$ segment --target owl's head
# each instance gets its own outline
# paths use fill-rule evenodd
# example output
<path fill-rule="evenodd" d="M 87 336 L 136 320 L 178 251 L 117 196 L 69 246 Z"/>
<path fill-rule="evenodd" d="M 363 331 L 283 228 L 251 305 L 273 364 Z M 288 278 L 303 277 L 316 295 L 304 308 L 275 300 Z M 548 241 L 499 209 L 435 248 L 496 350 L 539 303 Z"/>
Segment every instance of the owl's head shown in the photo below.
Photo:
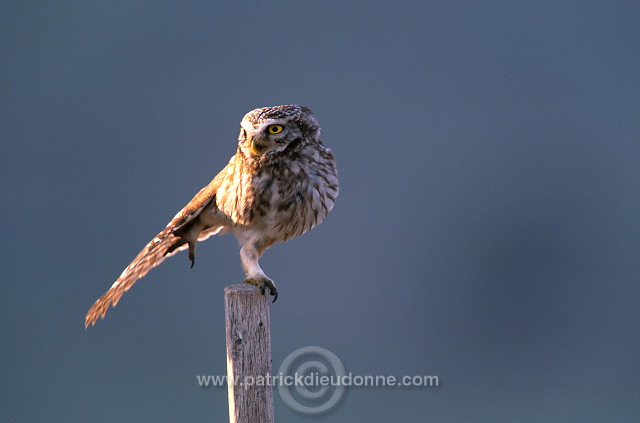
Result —
<path fill-rule="evenodd" d="M 311 110 L 306 107 L 295 105 L 285 105 L 281 106 L 269 107 L 256 109 L 246 114 L 241 122 L 241 128 L 239 138 L 239 146 L 246 157 L 257 159 L 281 152 L 288 148 L 305 140 L 318 139 L 320 128 Z"/>

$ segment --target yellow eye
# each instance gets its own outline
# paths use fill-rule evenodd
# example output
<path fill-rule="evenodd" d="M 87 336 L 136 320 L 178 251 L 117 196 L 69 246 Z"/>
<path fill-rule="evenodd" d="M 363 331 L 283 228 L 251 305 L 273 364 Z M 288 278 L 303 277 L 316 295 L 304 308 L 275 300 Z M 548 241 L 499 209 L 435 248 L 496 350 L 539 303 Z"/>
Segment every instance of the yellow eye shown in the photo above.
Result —
<path fill-rule="evenodd" d="M 271 134 L 277 134 L 283 131 L 284 127 L 281 125 L 270 125 L 268 128 L 268 132 Z"/>

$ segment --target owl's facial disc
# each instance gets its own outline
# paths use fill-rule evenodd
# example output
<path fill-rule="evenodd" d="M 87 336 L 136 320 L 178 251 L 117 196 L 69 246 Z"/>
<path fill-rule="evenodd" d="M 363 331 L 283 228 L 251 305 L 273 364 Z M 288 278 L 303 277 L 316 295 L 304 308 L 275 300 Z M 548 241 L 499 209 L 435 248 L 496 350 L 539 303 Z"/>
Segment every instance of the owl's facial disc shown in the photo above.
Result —
<path fill-rule="evenodd" d="M 276 149 L 286 144 L 286 125 L 278 120 L 271 120 L 254 126 L 250 123 L 246 122 L 241 123 L 244 131 L 245 137 L 244 143 L 253 157 L 263 155 L 271 150 Z"/>

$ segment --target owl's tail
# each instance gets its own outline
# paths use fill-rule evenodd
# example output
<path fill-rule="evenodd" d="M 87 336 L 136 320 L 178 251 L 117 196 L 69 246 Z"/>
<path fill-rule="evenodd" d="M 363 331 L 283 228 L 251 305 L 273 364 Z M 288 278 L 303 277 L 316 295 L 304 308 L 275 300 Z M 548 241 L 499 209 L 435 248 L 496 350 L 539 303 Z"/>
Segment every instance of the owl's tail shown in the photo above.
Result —
<path fill-rule="evenodd" d="M 136 281 L 144 276 L 154 267 L 159 265 L 165 258 L 174 254 L 179 251 L 188 247 L 192 250 L 196 243 L 185 243 L 183 239 L 173 233 L 170 227 L 167 227 L 149 242 L 135 258 L 126 268 L 107 292 L 95 302 L 86 315 L 85 326 L 94 325 L 99 317 L 104 317 L 110 305 L 115 306 L 125 292 L 129 290 Z"/>

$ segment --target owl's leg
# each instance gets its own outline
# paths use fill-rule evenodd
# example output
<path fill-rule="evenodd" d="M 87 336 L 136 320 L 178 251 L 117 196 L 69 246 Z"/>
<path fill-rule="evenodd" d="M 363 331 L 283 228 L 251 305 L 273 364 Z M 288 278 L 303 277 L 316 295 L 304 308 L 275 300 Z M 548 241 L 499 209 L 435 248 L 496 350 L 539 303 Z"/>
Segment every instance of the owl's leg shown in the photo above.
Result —
<path fill-rule="evenodd" d="M 262 294 L 264 294 L 266 288 L 269 288 L 270 295 L 274 297 L 272 303 L 276 301 L 278 296 L 277 289 L 273 281 L 264 274 L 258 263 L 259 258 L 266 249 L 261 242 L 243 244 L 240 253 L 240 257 L 246 274 L 245 283 L 253 284 L 261 289 Z"/>

